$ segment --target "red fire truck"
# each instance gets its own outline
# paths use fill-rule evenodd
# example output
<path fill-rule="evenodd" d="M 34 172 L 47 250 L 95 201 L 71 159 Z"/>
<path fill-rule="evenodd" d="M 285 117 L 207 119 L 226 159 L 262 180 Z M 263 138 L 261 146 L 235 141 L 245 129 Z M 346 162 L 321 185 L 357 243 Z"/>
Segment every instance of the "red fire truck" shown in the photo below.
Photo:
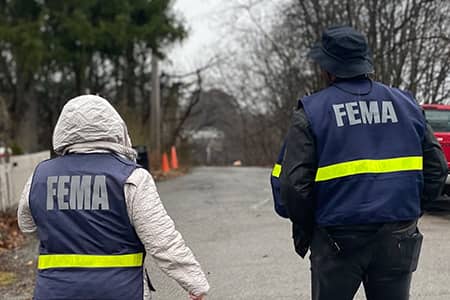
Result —
<path fill-rule="evenodd" d="M 450 169 L 450 110 L 450 105 L 430 104 L 424 104 L 422 106 L 424 110 L 426 118 L 428 122 L 433 129 L 436 137 L 440 144 L 444 152 Z M 447 196 L 450 196 L 450 176 L 448 176 L 446 182 L 446 186 L 444 192 Z"/>

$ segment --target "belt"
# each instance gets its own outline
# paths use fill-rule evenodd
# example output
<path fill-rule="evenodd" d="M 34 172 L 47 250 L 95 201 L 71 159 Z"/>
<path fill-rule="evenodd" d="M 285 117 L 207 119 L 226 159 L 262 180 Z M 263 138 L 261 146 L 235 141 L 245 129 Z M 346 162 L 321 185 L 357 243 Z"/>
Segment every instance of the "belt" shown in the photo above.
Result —
<path fill-rule="evenodd" d="M 361 239 L 358 243 L 353 243 L 352 247 L 342 247 L 336 240 L 329 232 L 334 227 L 317 227 L 317 230 L 325 237 L 335 253 L 340 253 L 344 251 L 346 252 L 357 249 L 372 242 L 381 237 L 387 234 L 394 233 L 400 233 L 412 231 L 417 227 L 417 220 L 413 220 L 409 221 L 402 221 L 390 223 L 386 223 L 379 225 L 379 229 L 374 232 L 366 237 Z M 350 229 L 352 227 L 350 225 L 345 227 Z M 357 228 L 362 225 L 356 225 L 355 228 Z"/>

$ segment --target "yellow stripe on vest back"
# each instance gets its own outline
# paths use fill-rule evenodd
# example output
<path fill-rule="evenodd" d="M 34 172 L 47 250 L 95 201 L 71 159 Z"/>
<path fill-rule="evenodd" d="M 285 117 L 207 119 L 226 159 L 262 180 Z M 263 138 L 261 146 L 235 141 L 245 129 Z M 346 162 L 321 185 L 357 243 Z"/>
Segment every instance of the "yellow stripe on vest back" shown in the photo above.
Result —
<path fill-rule="evenodd" d="M 105 268 L 128 267 L 139 267 L 143 265 L 143 253 L 133 253 L 135 254 L 113 255 L 91 255 L 69 254 L 55 254 L 39 255 L 38 262 L 38 269 L 61 268 Z"/>
<path fill-rule="evenodd" d="M 369 159 L 358 160 L 339 163 L 318 168 L 315 180 L 317 182 L 323 181 L 354 175 L 369 173 L 385 173 L 407 171 L 418 171 L 423 169 L 423 161 L 422 156 L 410 156 L 408 157 L 404 157 L 384 159 L 375 160 Z"/>

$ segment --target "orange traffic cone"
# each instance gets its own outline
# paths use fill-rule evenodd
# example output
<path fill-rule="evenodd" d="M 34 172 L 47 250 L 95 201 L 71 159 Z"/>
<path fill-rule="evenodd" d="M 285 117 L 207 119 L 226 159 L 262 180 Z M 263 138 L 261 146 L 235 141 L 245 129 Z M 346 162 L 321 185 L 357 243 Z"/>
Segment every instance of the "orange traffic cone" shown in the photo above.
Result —
<path fill-rule="evenodd" d="M 168 157 L 167 153 L 163 153 L 162 158 L 161 168 L 163 173 L 166 173 L 170 171 L 169 163 L 168 158 Z"/>
<path fill-rule="evenodd" d="M 177 154 L 175 146 L 172 146 L 171 149 L 171 158 L 170 156 L 171 168 L 174 169 L 178 169 L 179 166 L 178 161 Z"/>

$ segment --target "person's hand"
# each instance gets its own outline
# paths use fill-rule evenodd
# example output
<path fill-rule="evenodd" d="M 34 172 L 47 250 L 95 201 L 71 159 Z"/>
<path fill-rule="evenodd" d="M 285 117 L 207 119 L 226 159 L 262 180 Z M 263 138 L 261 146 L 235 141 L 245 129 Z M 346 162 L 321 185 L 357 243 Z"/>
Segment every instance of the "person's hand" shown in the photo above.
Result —
<path fill-rule="evenodd" d="M 192 300 L 203 300 L 205 299 L 205 295 L 203 294 L 202 294 L 198 296 L 194 295 L 191 293 L 189 293 L 189 299 Z"/>

